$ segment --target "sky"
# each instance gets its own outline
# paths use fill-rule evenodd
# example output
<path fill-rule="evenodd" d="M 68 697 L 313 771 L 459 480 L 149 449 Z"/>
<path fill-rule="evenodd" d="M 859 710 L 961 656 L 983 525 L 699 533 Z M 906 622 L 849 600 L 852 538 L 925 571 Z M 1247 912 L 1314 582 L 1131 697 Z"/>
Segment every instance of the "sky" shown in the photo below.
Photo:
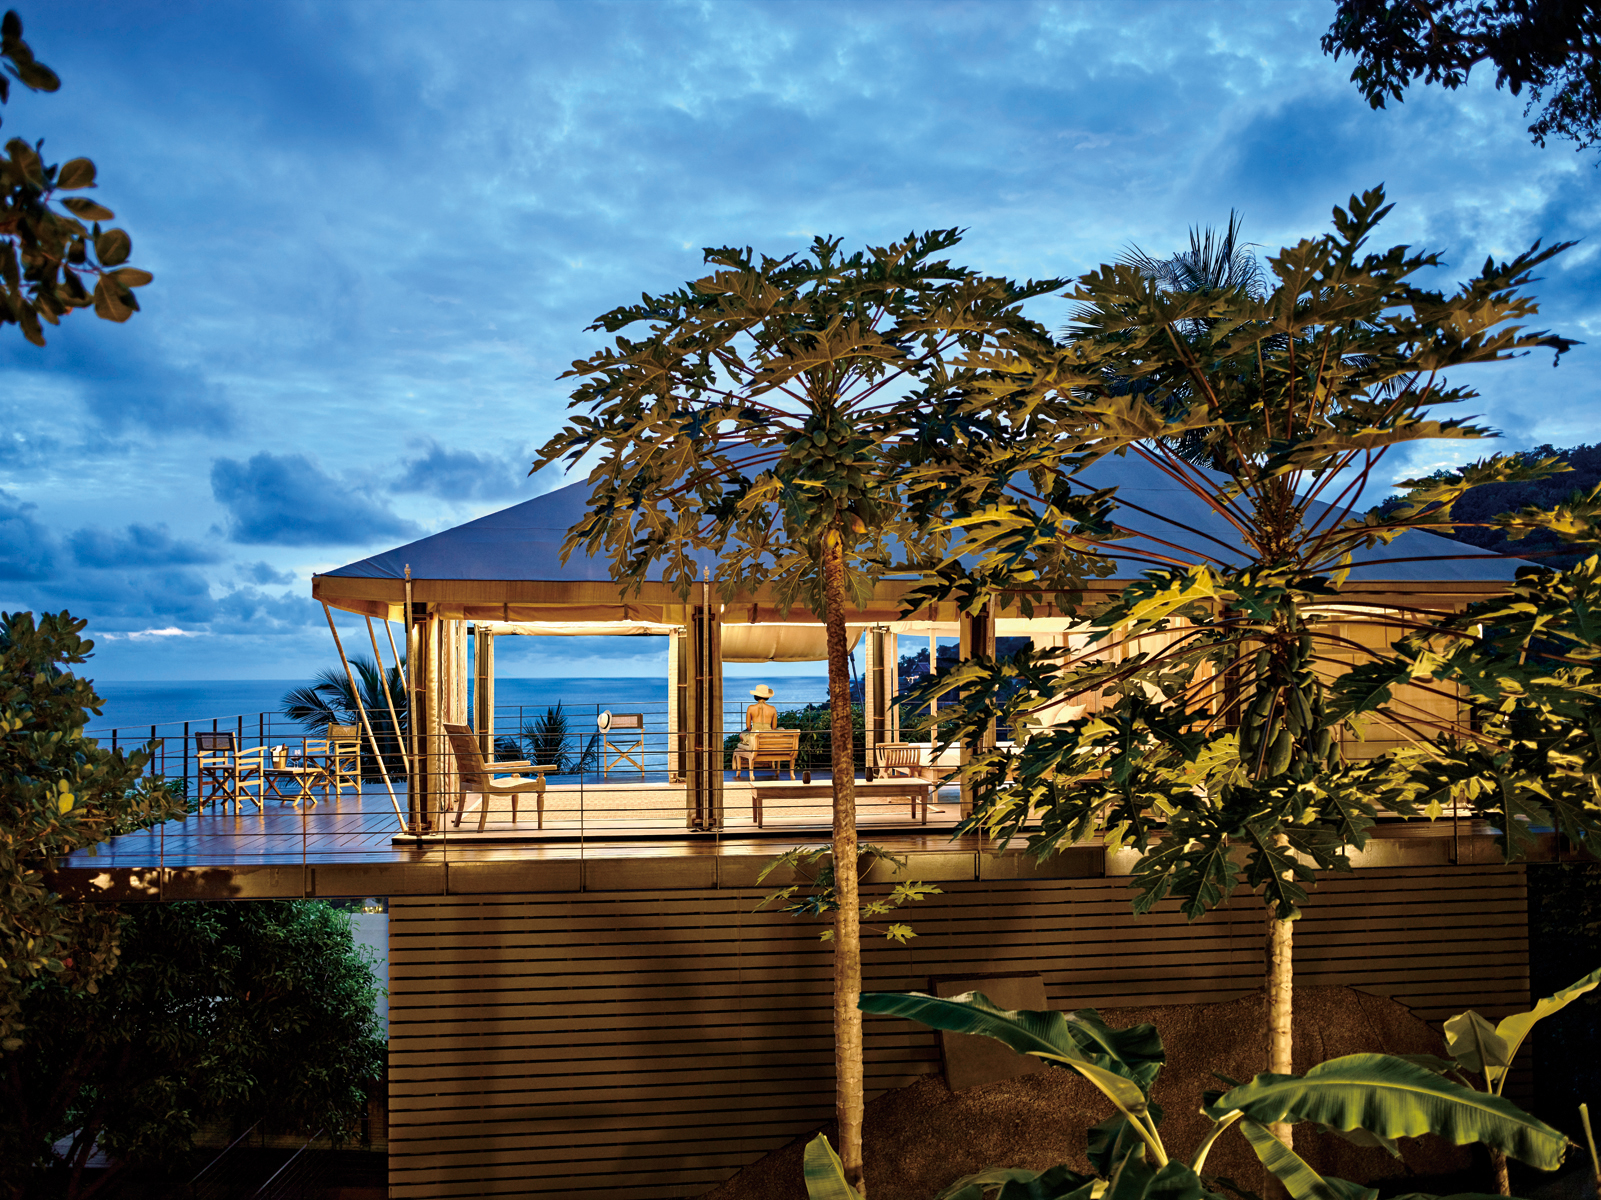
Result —
<path fill-rule="evenodd" d="M 33 51 L 65 81 L 51 96 L 13 89 L 3 134 L 44 140 L 47 161 L 92 157 L 102 202 L 133 237 L 132 263 L 155 274 L 127 325 L 71 313 L 42 349 L 0 329 L 0 609 L 71 609 L 98 644 L 89 674 L 106 679 L 297 678 L 337 661 L 309 577 L 544 492 L 562 481 L 527 472 L 538 447 L 563 424 L 570 387 L 557 376 L 604 343 L 585 327 L 600 313 L 700 275 L 703 246 L 744 245 L 783 255 L 826 233 L 866 246 L 934 227 L 967 230 L 955 261 L 1008 277 L 1073 277 L 1136 245 L 1158 255 L 1183 248 L 1189 229 L 1242 213 L 1245 236 L 1266 252 L 1327 230 L 1332 206 L 1381 183 L 1396 207 L 1376 239 L 1439 251 L 1442 287 L 1541 239 L 1580 242 L 1543 271 L 1541 325 L 1585 341 L 1553 372 L 1549 355 L 1475 370 L 1476 413 L 1506 436 L 1500 450 L 1601 441 L 1598 152 L 1531 145 L 1522 102 L 1476 76 L 1464 91 L 1413 88 L 1403 104 L 1373 112 L 1318 43 L 1335 10 L 1332 2 L 890 3 L 267 3 L 16 0 Z M 512 639 L 502 673 L 557 676 L 659 674 L 658 641 Z M 1478 456 L 1480 448 L 1435 442 L 1387 462 L 1395 479 Z M 1032 311 L 1052 328 L 1066 321 L 1067 302 L 1047 296 Z"/>

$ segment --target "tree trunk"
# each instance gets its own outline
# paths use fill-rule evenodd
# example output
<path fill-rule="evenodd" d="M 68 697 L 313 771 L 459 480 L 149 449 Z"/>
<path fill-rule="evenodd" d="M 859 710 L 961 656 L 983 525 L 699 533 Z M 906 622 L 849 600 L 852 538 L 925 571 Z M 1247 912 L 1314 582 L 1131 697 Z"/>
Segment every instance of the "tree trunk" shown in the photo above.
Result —
<path fill-rule="evenodd" d="M 853 739 L 845 611 L 846 599 L 844 554 L 839 533 L 831 529 L 823 538 L 823 575 L 828 663 L 833 794 L 833 831 L 832 854 L 837 904 L 834 943 L 834 1017 L 837 1121 L 839 1128 L 839 1153 L 847 1181 L 864 1196 L 862 1129 L 864 1113 L 863 1028 L 858 1002 L 862 986 Z"/>
<path fill-rule="evenodd" d="M 1292 1038 L 1293 996 L 1292 943 L 1293 921 L 1276 919 L 1270 910 L 1268 921 L 1267 946 L 1267 1029 L 1268 1071 L 1277 1074 L 1293 1074 Z M 1293 1126 L 1285 1121 L 1271 1125 L 1272 1133 L 1293 1150 Z"/>
<path fill-rule="evenodd" d="M 1505 1153 L 1492 1147 L 1490 1151 L 1491 1161 L 1495 1177 L 1497 1194 L 1507 1197 L 1511 1196 L 1507 1159 Z"/>

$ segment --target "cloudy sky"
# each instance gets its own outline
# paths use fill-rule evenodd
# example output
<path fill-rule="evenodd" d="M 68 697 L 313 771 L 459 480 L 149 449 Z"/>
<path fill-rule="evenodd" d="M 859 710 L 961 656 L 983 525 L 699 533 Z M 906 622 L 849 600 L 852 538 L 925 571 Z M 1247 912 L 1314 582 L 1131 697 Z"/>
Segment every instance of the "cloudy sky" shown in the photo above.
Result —
<path fill-rule="evenodd" d="M 1440 250 L 1454 279 L 1540 239 L 1584 239 L 1546 272 L 1542 322 L 1587 342 L 1553 372 L 1546 357 L 1479 371 L 1483 415 L 1514 447 L 1596 441 L 1601 408 L 1597 154 L 1529 144 L 1521 102 L 1482 81 L 1460 93 L 1416 89 L 1401 106 L 1374 113 L 1317 45 L 1333 3 L 1003 3 L 270 3 L 18 2 L 32 47 L 65 81 L 54 96 L 14 91 L 3 132 L 44 141 L 51 162 L 87 154 L 101 169 L 98 196 L 134 238 L 134 264 L 155 272 L 139 315 L 121 327 L 75 313 L 37 349 L 9 327 L 0 341 L 0 608 L 67 608 L 90 619 L 102 679 L 294 677 L 326 664 L 331 652 L 309 576 L 534 495 L 555 482 L 525 475 L 535 448 L 561 424 L 567 392 L 555 377 L 600 343 L 584 328 L 597 313 L 698 275 L 703 245 L 744 244 L 783 254 L 826 232 L 865 244 L 936 226 L 968 229 L 959 262 L 1011 276 L 1075 275 L 1136 244 L 1155 253 L 1179 249 L 1189 227 L 1243 212 L 1247 237 L 1268 249 L 1325 230 L 1331 205 L 1382 182 L 1396 205 L 1385 238 Z M 590 674 L 594 646 L 545 646 L 527 673 Z M 1459 444 L 1417 454 L 1420 470 L 1457 461 Z M 1035 314 L 1056 326 L 1067 305 L 1051 298 Z"/>

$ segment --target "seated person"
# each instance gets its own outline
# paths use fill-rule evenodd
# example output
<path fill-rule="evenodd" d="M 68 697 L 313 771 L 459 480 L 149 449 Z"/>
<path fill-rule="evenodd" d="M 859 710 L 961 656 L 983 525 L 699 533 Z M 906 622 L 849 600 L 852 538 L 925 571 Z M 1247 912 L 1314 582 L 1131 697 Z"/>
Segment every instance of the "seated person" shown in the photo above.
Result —
<path fill-rule="evenodd" d="M 738 746 L 739 750 L 749 750 L 754 748 L 757 740 L 754 734 L 759 731 L 770 731 L 776 728 L 777 712 L 776 708 L 766 701 L 775 693 L 768 685 L 762 684 L 751 690 L 751 694 L 757 698 L 757 703 L 747 706 L 745 731 L 741 733 Z"/>

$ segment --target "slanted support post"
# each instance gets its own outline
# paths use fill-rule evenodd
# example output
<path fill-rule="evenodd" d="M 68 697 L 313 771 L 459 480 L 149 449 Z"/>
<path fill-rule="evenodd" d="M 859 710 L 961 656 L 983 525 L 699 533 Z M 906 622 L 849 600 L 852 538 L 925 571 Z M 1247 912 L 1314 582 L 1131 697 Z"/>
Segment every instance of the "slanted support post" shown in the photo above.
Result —
<path fill-rule="evenodd" d="M 980 613 L 959 615 L 959 658 L 964 662 L 979 656 L 995 657 L 996 649 L 995 625 L 992 606 L 987 605 Z M 980 735 L 978 746 L 974 746 L 965 740 L 959 746 L 959 762 L 965 768 L 974 750 L 993 747 L 996 740 L 996 725 L 993 717 Z M 964 819 L 972 814 L 974 799 L 973 785 L 964 773 L 961 783 L 961 815 Z"/>

